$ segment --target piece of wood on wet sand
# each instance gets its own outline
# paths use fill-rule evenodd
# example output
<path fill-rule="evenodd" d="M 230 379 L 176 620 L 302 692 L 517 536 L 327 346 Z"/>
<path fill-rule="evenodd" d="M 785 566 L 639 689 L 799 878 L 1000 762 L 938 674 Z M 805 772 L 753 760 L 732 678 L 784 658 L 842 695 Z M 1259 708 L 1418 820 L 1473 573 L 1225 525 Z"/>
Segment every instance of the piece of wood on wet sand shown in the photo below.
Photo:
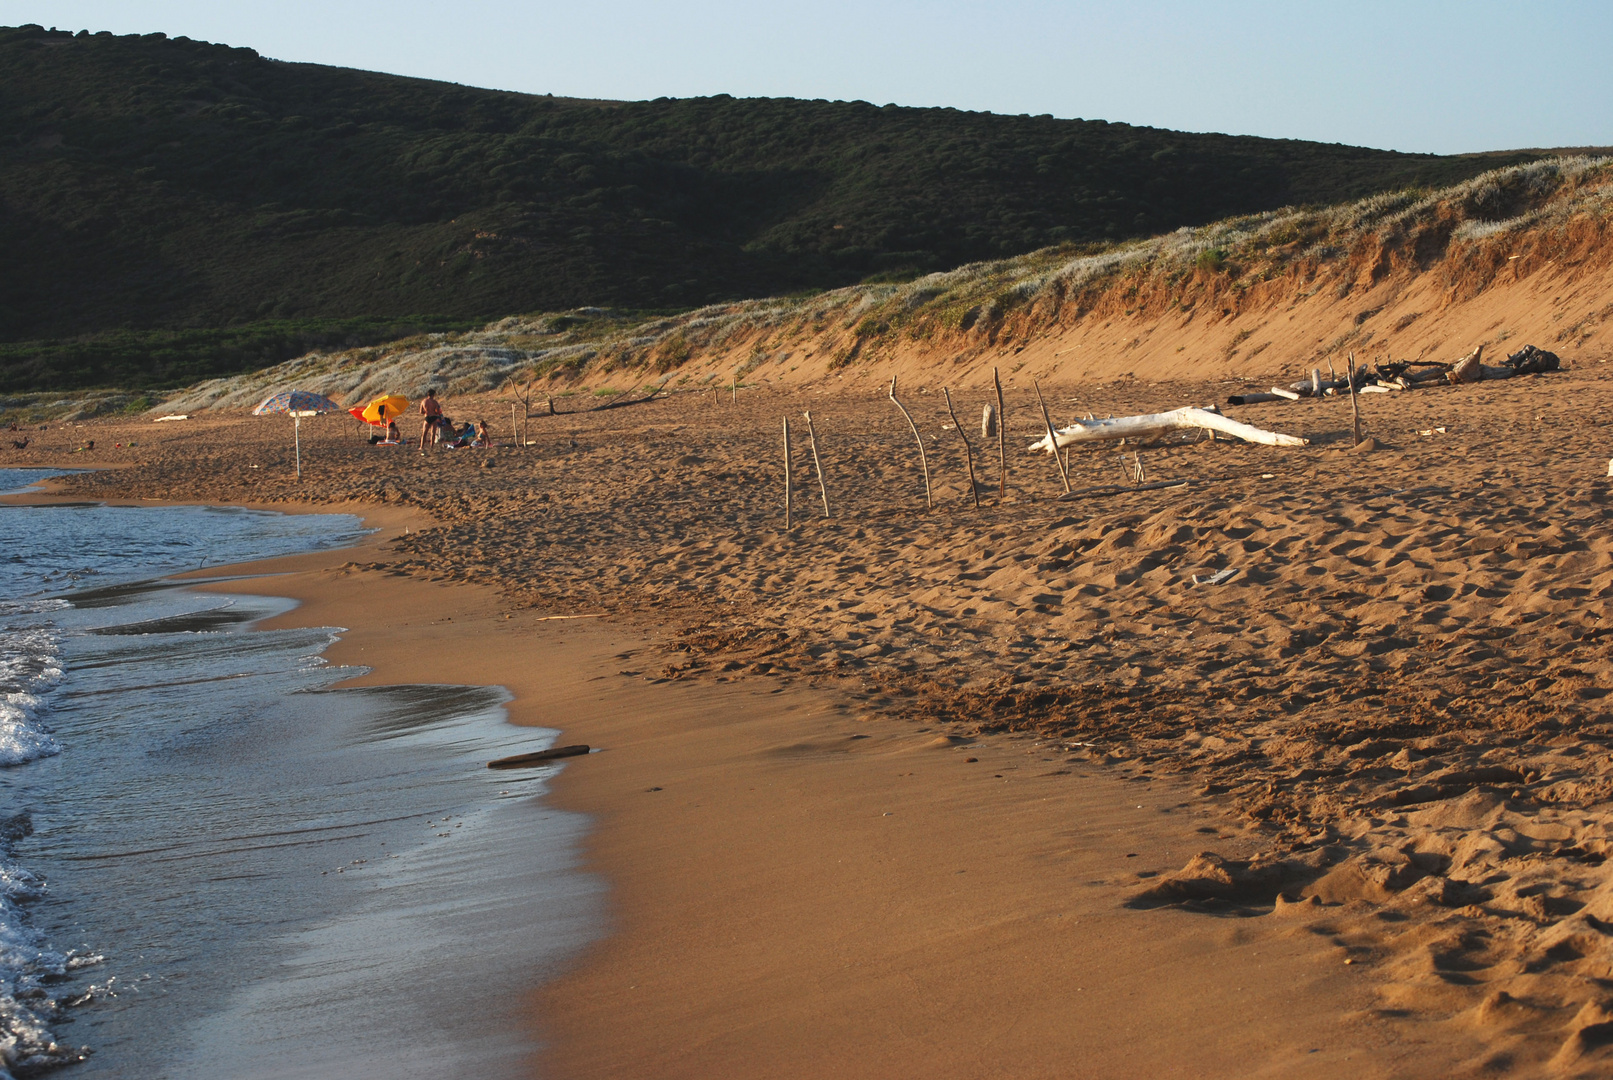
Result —
<path fill-rule="evenodd" d="M 1055 432 L 1049 423 L 1049 434 L 1027 448 L 1032 451 L 1052 452 L 1057 448 L 1077 443 L 1155 436 L 1178 430 L 1199 428 L 1212 430 L 1253 443 L 1277 446 L 1308 446 L 1307 439 L 1257 428 L 1202 408 L 1189 406 L 1167 412 L 1081 421 Z"/>
<path fill-rule="evenodd" d="M 586 744 L 576 744 L 568 746 L 556 747 L 540 751 L 509 756 L 490 761 L 486 766 L 490 769 L 505 769 L 518 768 L 541 764 L 557 759 L 588 754 L 592 748 Z"/>
<path fill-rule="evenodd" d="M 889 397 L 906 418 L 918 446 L 925 486 L 926 508 L 933 508 L 930 479 L 924 447 L 922 438 L 909 412 L 896 397 L 897 378 L 893 375 L 889 389 Z"/>

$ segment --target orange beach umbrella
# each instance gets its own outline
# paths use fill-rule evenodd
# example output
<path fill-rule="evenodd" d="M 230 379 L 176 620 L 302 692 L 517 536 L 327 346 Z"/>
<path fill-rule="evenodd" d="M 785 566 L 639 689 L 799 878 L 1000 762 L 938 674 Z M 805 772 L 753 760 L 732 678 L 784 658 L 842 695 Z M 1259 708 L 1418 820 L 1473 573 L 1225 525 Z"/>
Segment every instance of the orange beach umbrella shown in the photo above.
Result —
<path fill-rule="evenodd" d="M 384 395 L 374 399 L 364 406 L 349 410 L 355 417 L 373 426 L 384 427 L 391 421 L 408 411 L 410 400 L 400 395 Z"/>

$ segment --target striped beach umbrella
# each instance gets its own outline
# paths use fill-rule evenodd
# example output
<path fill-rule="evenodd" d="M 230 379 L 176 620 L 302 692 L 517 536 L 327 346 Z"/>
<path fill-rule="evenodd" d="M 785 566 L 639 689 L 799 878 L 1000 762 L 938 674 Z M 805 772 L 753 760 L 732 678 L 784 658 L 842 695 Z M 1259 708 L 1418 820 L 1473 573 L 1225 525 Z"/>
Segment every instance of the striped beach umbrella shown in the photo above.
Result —
<path fill-rule="evenodd" d="M 267 398 L 253 410 L 253 415 L 264 415 L 274 413 L 305 414 L 316 414 L 342 411 L 341 407 L 326 396 L 302 390 L 279 391 Z"/>
<path fill-rule="evenodd" d="M 301 390 L 289 390 L 273 394 L 253 410 L 254 416 L 278 413 L 290 414 L 294 419 L 294 441 L 297 478 L 301 477 L 300 458 L 300 421 L 303 416 L 310 416 L 322 413 L 341 411 L 341 407 L 323 395 Z"/>

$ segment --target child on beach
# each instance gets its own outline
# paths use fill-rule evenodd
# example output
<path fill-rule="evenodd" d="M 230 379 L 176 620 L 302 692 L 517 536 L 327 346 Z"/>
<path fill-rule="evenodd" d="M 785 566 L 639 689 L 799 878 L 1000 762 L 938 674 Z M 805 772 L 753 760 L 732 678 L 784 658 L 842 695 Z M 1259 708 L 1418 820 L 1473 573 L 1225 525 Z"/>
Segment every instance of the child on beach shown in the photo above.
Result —
<path fill-rule="evenodd" d="M 397 445 L 401 443 L 401 435 L 395 421 L 389 421 L 384 435 L 380 433 L 372 434 L 369 440 L 371 445 Z"/>

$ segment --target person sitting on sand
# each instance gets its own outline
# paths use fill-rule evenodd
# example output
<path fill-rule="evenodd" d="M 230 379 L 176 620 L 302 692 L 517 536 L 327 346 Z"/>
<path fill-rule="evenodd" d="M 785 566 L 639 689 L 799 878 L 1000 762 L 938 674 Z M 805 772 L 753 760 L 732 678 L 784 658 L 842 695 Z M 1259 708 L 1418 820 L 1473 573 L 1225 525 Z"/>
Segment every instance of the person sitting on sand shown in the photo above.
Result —
<path fill-rule="evenodd" d="M 429 388 L 426 396 L 422 401 L 420 407 L 423 418 L 420 442 L 420 452 L 425 453 L 428 438 L 434 438 L 437 434 L 437 427 L 444 417 L 442 408 L 436 397 L 436 388 Z"/>
<path fill-rule="evenodd" d="M 396 445 L 401 443 L 401 435 L 395 421 L 389 421 L 385 433 L 375 433 L 370 436 L 369 441 L 370 445 Z"/>
<path fill-rule="evenodd" d="M 476 425 L 475 436 L 472 445 L 485 448 L 492 446 L 492 438 L 485 420 L 479 420 Z"/>
<path fill-rule="evenodd" d="M 28 446 L 30 442 L 30 438 L 26 436 L 19 440 L 12 440 L 13 449 L 18 450 L 25 450 Z"/>
<path fill-rule="evenodd" d="M 450 421 L 446 429 L 449 440 L 447 444 L 448 448 L 464 448 L 472 445 L 475 431 L 473 425 L 468 422 L 456 430 Z"/>

